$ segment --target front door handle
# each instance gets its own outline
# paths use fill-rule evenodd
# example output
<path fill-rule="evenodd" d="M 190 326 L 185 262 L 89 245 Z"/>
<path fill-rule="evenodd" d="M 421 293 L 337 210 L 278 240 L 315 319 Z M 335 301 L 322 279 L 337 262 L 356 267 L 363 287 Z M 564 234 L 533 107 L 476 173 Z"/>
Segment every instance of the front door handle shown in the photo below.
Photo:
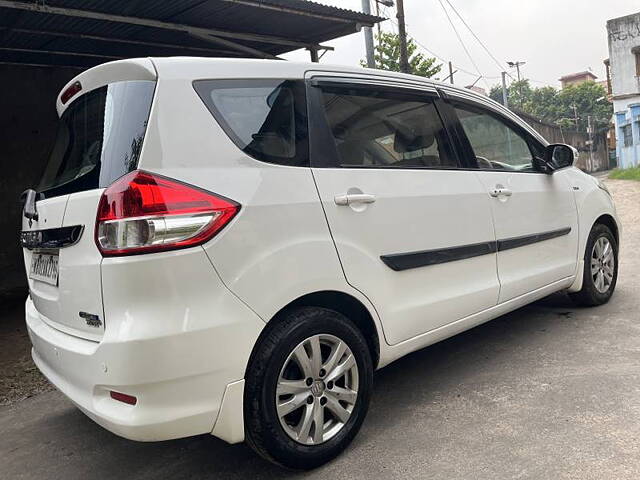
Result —
<path fill-rule="evenodd" d="M 334 197 L 334 201 L 336 205 L 341 206 L 347 206 L 356 203 L 361 203 L 366 204 L 375 203 L 376 199 L 375 195 L 362 193 L 357 194 L 352 194 L 338 195 Z"/>
<path fill-rule="evenodd" d="M 493 197 L 497 197 L 502 196 L 510 197 L 511 196 L 513 192 L 508 188 L 504 187 L 500 185 L 496 185 L 494 189 L 490 191 L 490 195 Z"/>

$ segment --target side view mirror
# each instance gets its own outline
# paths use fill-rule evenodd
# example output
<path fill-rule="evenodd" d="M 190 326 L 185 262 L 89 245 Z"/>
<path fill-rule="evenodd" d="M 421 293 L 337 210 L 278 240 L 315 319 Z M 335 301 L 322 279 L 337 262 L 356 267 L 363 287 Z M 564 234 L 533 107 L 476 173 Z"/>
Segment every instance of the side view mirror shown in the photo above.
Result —
<path fill-rule="evenodd" d="M 543 173 L 549 174 L 553 174 L 555 170 L 567 167 L 572 165 L 578 157 L 578 152 L 575 148 L 565 144 L 551 144 L 546 147 L 544 158 L 534 157 L 533 162 L 534 169 Z"/>
<path fill-rule="evenodd" d="M 573 165 L 578 156 L 578 151 L 569 145 L 563 144 L 549 144 L 546 149 L 544 161 L 554 170 L 564 168 Z"/>

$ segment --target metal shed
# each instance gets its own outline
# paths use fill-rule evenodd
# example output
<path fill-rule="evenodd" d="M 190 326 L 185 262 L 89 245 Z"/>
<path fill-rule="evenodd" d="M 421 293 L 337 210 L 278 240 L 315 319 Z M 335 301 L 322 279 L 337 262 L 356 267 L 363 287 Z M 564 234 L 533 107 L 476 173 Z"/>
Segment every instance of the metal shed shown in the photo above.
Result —
<path fill-rule="evenodd" d="M 274 58 L 283 53 L 302 48 L 309 50 L 313 61 L 318 61 L 318 52 L 332 48 L 321 44 L 326 41 L 359 31 L 363 26 L 372 26 L 383 18 L 303 0 L 175 0 L 171 1 L 113 0 L 38 0 L 34 1 L 0 0 L 0 62 L 52 66 L 89 67 L 103 62 L 127 57 L 187 55 L 225 57 L 247 57 Z"/>
<path fill-rule="evenodd" d="M 24 189 L 37 186 L 54 139 L 57 122 L 55 99 L 61 87 L 81 70 L 109 61 L 129 57 L 162 56 L 193 56 L 274 58 L 283 53 L 303 48 L 309 50 L 312 60 L 317 61 L 323 50 L 331 49 L 321 43 L 358 31 L 362 26 L 372 26 L 382 18 L 304 0 L 11 0 L 0 0 L 0 162 L 0 233 L 0 309 L 4 295 L 26 295 L 26 282 L 18 240 L 21 212 L 18 196 Z"/>

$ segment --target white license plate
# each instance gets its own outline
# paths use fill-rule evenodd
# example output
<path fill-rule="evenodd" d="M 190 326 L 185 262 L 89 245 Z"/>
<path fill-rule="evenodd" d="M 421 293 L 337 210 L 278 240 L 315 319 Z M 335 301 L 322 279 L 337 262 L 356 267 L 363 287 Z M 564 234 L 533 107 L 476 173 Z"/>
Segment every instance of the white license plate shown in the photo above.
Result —
<path fill-rule="evenodd" d="M 29 278 L 57 286 L 58 282 L 58 261 L 59 257 L 57 254 L 41 253 L 33 253 L 29 273 Z"/>

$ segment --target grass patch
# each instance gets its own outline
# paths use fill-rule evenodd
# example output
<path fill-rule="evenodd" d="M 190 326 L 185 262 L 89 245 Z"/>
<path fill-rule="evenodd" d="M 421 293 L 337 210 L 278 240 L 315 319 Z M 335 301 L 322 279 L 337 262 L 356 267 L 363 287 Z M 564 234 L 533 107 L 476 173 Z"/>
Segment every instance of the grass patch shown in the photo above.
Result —
<path fill-rule="evenodd" d="M 633 180 L 640 181 L 640 167 L 632 167 L 634 168 L 620 169 L 616 168 L 609 173 L 609 178 L 614 179 L 629 180 Z"/>

